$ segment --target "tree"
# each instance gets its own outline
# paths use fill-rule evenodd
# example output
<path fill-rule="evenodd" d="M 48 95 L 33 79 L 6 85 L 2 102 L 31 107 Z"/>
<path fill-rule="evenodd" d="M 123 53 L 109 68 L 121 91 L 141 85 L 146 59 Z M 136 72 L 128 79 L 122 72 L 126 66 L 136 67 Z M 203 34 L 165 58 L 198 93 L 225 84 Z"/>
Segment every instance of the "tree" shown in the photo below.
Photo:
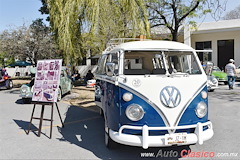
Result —
<path fill-rule="evenodd" d="M 59 46 L 63 49 L 65 54 L 65 58 L 69 62 L 73 61 L 76 59 L 84 57 L 87 51 L 96 48 L 103 50 L 107 41 L 112 38 L 125 37 L 134 37 L 141 34 L 148 35 L 150 30 L 148 21 L 147 16 L 147 12 L 144 0 L 75 0 L 56 0 L 54 1 L 48 0 L 48 7 L 50 15 L 50 23 L 55 34 L 57 38 Z"/>
<path fill-rule="evenodd" d="M 0 52 L 0 67 L 3 68 L 8 65 L 14 63 L 15 59 L 14 61 L 14 57 L 11 57 L 9 58 L 6 53 L 2 52 Z"/>
<path fill-rule="evenodd" d="M 39 10 L 41 13 L 41 14 L 45 14 L 49 15 L 49 9 L 48 10 L 47 4 L 47 0 L 41 0 L 42 4 L 42 8 L 41 6 Z M 49 16 L 46 18 L 46 21 L 50 21 L 50 20 Z"/>
<path fill-rule="evenodd" d="M 200 17 L 208 13 L 213 13 L 212 15 L 216 17 L 221 9 L 222 9 L 219 0 L 194 0 L 190 1 L 178 0 L 150 0 L 147 4 L 147 5 L 149 12 L 149 20 L 152 28 L 159 26 L 163 26 L 167 28 L 171 33 L 173 42 L 178 40 L 178 35 L 180 27 L 184 24 L 187 18 L 196 17 Z M 189 21 L 190 24 L 195 24 L 195 22 L 193 21 Z"/>
<path fill-rule="evenodd" d="M 45 0 L 44 3 L 47 4 L 50 17 L 50 23 L 53 32 L 58 42 L 59 47 L 64 51 L 64 59 L 72 64 L 86 55 L 87 51 L 95 49 L 97 48 L 100 51 L 104 49 L 107 41 L 112 38 L 127 37 L 135 37 L 139 35 L 146 35 L 149 37 L 150 30 L 149 23 L 150 21 L 151 27 L 164 26 L 171 31 L 172 40 L 177 41 L 178 39 L 178 34 L 180 26 L 184 24 L 187 18 L 200 16 L 212 12 L 216 18 L 221 8 L 220 0 L 194 0 L 190 1 L 180 0 L 100 0 L 54 0 L 56 1 L 49 0 Z M 194 24 L 193 20 L 188 23 Z"/>
<path fill-rule="evenodd" d="M 240 19 L 240 5 L 234 9 L 230 11 L 225 15 L 224 15 L 223 19 L 225 20 L 236 19 Z"/>
<path fill-rule="evenodd" d="M 60 53 L 56 45 L 48 27 L 42 22 L 42 19 L 36 19 L 29 27 L 23 26 L 22 26 L 14 30 L 8 31 L 10 30 L 5 30 L 0 36 L 1 46 L 0 48 L 2 52 L 7 54 L 9 58 L 14 57 L 15 59 L 24 60 L 28 60 L 34 64 L 36 64 L 37 60 L 41 59 L 58 58 L 62 56 L 58 53 Z"/>

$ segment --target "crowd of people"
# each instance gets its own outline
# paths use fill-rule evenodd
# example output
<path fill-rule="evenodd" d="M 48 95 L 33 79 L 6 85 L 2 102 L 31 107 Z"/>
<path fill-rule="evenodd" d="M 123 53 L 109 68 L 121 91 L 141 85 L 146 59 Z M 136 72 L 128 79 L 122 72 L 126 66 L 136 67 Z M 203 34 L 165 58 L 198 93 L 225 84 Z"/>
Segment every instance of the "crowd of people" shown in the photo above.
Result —
<path fill-rule="evenodd" d="M 77 69 L 73 69 L 73 73 L 68 75 L 72 75 L 70 77 L 72 80 L 74 82 L 81 79 L 81 76 L 78 70 Z M 92 70 L 88 70 L 87 74 L 84 76 L 84 84 L 86 85 L 88 80 L 90 80 L 94 79 L 94 74 L 90 71 Z"/>

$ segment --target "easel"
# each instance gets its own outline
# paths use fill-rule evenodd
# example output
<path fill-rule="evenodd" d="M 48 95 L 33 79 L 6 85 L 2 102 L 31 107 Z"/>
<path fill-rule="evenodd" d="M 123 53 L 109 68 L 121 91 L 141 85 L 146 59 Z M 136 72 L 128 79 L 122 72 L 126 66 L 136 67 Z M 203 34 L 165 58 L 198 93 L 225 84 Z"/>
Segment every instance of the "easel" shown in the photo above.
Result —
<path fill-rule="evenodd" d="M 58 114 L 60 118 L 62 125 L 63 128 L 64 126 L 60 113 L 58 106 L 56 102 L 33 102 L 31 103 L 35 105 L 34 106 L 33 108 L 31 117 L 30 122 L 28 129 L 27 134 L 29 134 L 32 124 L 32 120 L 35 119 L 41 120 L 40 121 L 38 131 L 38 137 L 40 137 L 42 126 L 42 124 L 43 120 L 48 121 L 52 122 L 51 123 L 50 130 L 50 140 L 52 136 L 52 132 L 53 116 L 53 111 L 54 105 L 55 103 L 58 113 Z M 47 105 L 50 105 L 51 107 L 51 119 L 47 119 L 43 118 L 45 106 Z M 34 117 L 34 113 L 36 105 L 42 105 L 40 118 L 38 117 Z"/>

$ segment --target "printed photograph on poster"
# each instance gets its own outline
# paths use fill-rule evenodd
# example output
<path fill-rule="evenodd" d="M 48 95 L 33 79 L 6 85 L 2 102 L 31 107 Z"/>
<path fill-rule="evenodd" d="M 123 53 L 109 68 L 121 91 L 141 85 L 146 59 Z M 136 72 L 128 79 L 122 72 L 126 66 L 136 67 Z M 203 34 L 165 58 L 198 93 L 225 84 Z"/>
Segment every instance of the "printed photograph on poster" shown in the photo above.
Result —
<path fill-rule="evenodd" d="M 58 89 L 60 84 L 60 73 L 62 64 L 62 60 L 60 59 L 54 59 L 52 60 L 38 60 L 36 69 L 37 68 L 34 85 L 32 101 L 47 102 L 57 102 L 58 93 Z"/>

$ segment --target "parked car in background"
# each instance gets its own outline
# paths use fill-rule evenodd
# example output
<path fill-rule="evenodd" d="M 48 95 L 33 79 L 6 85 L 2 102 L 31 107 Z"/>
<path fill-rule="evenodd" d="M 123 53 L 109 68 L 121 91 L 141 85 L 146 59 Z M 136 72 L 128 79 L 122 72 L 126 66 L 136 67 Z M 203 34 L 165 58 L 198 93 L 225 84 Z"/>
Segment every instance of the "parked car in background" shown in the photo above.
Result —
<path fill-rule="evenodd" d="M 13 87 L 13 83 L 11 79 L 9 78 L 11 78 L 8 74 L 6 70 L 7 69 L 0 69 L 0 89 L 12 89 Z"/>
<path fill-rule="evenodd" d="M 72 87 L 73 87 L 71 78 L 68 75 L 65 69 L 62 69 L 61 71 L 60 84 L 58 90 L 58 101 L 60 101 L 62 97 L 62 95 L 66 94 L 71 92 Z M 26 103 L 31 102 L 32 98 L 33 88 L 34 82 L 34 78 L 33 78 L 30 83 L 22 85 L 20 89 L 20 97 L 22 97 L 23 103 Z"/>
<path fill-rule="evenodd" d="M 207 76 L 207 87 L 209 92 L 213 92 L 217 87 L 218 89 L 218 80 L 213 76 Z"/>
<path fill-rule="evenodd" d="M 213 68 L 214 67 L 212 62 L 207 62 L 205 66 L 204 64 L 204 67 L 203 67 L 207 76 L 207 88 L 209 92 L 213 92 L 217 87 L 218 89 L 218 81 L 215 77 L 213 74 L 212 76 Z"/>
<path fill-rule="evenodd" d="M 210 75 L 213 75 L 218 81 L 219 82 L 223 82 L 226 86 L 228 83 L 227 74 L 225 72 L 221 71 L 219 67 L 215 66 L 213 66 L 212 70 L 212 74 Z"/>
<path fill-rule="evenodd" d="M 237 68 L 236 66 L 236 80 L 240 80 L 240 64 Z"/>

